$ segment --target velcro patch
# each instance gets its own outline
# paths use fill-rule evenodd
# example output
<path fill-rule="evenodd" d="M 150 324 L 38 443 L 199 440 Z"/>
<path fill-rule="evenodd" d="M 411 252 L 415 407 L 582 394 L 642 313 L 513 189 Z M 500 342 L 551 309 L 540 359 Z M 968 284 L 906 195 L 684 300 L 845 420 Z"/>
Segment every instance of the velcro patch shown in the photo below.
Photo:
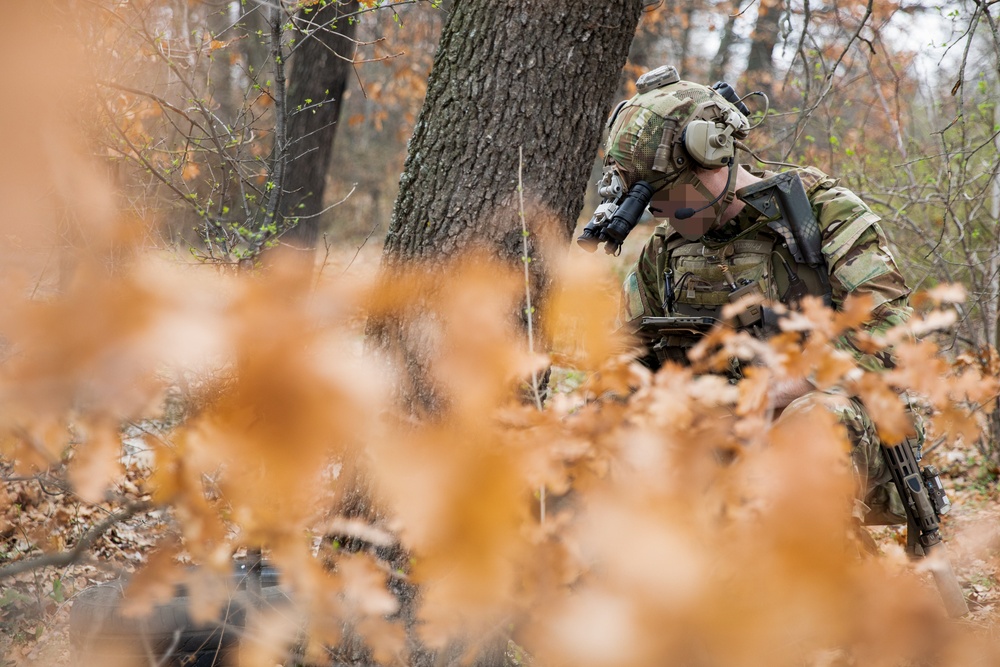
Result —
<path fill-rule="evenodd" d="M 828 266 L 833 266 L 848 253 L 855 243 L 867 229 L 876 224 L 881 219 L 872 212 L 865 212 L 846 225 L 842 225 L 822 247 L 823 254 L 826 258 Z"/>
<path fill-rule="evenodd" d="M 835 268 L 833 274 L 848 292 L 853 291 L 858 287 L 894 270 L 895 268 L 888 257 L 880 253 L 865 253 Z"/>

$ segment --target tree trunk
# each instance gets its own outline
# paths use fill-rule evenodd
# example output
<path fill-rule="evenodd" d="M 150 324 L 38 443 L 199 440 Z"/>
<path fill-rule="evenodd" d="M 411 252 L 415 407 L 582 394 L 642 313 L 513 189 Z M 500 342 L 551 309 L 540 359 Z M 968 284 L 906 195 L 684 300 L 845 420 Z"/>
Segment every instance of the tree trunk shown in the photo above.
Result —
<path fill-rule="evenodd" d="M 719 47 L 715 56 L 712 61 L 708 79 L 711 82 L 725 80 L 733 48 L 738 41 L 735 31 L 736 19 L 740 11 L 742 0 L 731 0 L 730 12 L 727 16 L 720 40 Z"/>
<path fill-rule="evenodd" d="M 774 102 L 774 68 L 772 55 L 778 40 L 783 0 L 761 0 L 754 29 L 751 36 L 751 45 L 741 89 L 764 91 Z"/>
<path fill-rule="evenodd" d="M 282 241 L 297 247 L 313 249 L 317 242 L 326 181 L 345 88 L 353 70 L 354 40 L 357 21 L 337 18 L 358 11 L 358 0 L 347 0 L 333 3 L 307 14 L 299 12 L 300 28 L 309 20 L 313 27 L 298 34 L 291 61 L 288 95 L 290 115 L 288 120 L 289 158 L 283 201 L 283 217 L 287 222 L 297 220 L 297 224 L 282 236 Z M 305 8 L 315 10 L 320 4 Z"/>
<path fill-rule="evenodd" d="M 985 311 L 986 327 L 984 347 L 991 344 L 1000 349 L 1000 234 L 995 229 L 992 238 L 992 251 L 989 255 L 986 276 L 988 295 L 985 301 Z M 990 220 L 1000 220 L 1000 176 L 995 171 L 990 188 Z M 993 112 L 994 128 L 1000 121 L 1000 107 L 994 105 Z M 993 141 L 996 152 L 1000 155 L 1000 136 L 994 135 Z M 1000 432 L 992 434 L 1000 437 Z"/>
<path fill-rule="evenodd" d="M 453 256 L 476 243 L 485 243 L 515 263 L 521 255 L 520 224 L 516 210 L 518 147 L 524 147 L 524 197 L 556 214 L 559 234 L 567 241 L 575 226 L 613 92 L 638 20 L 642 0 L 557 0 L 543 3 L 526 0 L 469 0 L 455 3 L 446 26 L 428 84 L 427 96 L 414 129 L 384 250 L 384 262 L 390 264 L 399 259 L 436 259 Z"/>
<path fill-rule="evenodd" d="M 638 22 L 643 0 L 466 0 L 453 3 L 429 79 L 426 97 L 415 127 L 383 251 L 383 272 L 408 261 L 440 262 L 479 247 L 511 266 L 521 266 L 522 236 L 518 205 L 519 148 L 524 148 L 523 185 L 525 216 L 532 242 L 532 285 L 537 289 L 545 283 L 544 247 L 550 239 L 563 249 L 574 231 L 616 84 Z M 415 385 L 409 396 L 425 408 L 437 405 L 432 389 L 421 382 L 417 353 L 408 348 L 404 354 Z M 375 345 L 394 349 L 407 338 L 402 329 L 384 321 L 370 321 L 368 329 Z"/>
<path fill-rule="evenodd" d="M 703 73 L 703 70 L 695 66 L 696 59 L 692 49 L 695 30 L 693 28 L 696 9 L 695 4 L 692 0 L 688 0 L 682 8 L 681 26 L 682 32 L 680 48 L 680 70 L 682 76 L 693 77 L 696 71 Z"/>

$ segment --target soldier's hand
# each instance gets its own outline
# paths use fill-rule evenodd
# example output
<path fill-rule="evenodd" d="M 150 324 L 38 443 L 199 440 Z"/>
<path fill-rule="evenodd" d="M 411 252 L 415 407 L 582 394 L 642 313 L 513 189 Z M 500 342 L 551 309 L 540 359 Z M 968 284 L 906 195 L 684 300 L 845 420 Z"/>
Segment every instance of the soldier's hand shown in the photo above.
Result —
<path fill-rule="evenodd" d="M 773 379 L 769 388 L 768 395 L 770 408 L 780 409 L 785 407 L 794 400 L 815 389 L 810 382 L 803 378 L 796 379 Z"/>

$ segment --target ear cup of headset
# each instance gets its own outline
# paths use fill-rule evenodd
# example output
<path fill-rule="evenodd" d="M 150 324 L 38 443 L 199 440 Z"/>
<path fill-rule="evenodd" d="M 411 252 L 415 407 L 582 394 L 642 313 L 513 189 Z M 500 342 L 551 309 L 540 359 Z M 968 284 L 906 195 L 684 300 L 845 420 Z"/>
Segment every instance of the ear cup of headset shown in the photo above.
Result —
<path fill-rule="evenodd" d="M 684 147 L 693 160 L 700 166 L 707 169 L 713 169 L 726 166 L 735 155 L 735 145 L 731 134 L 733 129 L 727 124 L 704 120 L 692 120 L 685 128 L 683 134 Z"/>

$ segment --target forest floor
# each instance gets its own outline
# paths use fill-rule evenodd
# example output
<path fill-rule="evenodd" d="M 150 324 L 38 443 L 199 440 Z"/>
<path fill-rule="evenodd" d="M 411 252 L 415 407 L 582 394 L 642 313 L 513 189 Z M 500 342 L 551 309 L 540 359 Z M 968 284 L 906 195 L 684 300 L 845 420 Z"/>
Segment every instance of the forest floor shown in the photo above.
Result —
<path fill-rule="evenodd" d="M 0 581 L 0 667 L 67 667 L 73 664 L 68 637 L 69 611 L 75 597 L 82 589 L 139 568 L 160 539 L 172 532 L 171 517 L 159 510 L 148 510 L 115 525 L 95 540 L 87 554 L 71 565 L 34 568 Z M 1000 525 L 1000 498 L 997 467 L 985 464 L 977 451 L 957 449 L 932 452 L 928 459 L 943 469 L 944 482 L 955 507 L 942 524 L 952 560 L 972 611 L 964 621 L 994 633 L 1000 626 L 1000 574 L 995 565 L 974 556 L 984 552 L 983 540 L 997 541 L 996 526 Z M 88 530 L 122 507 L 117 503 L 91 504 L 80 501 L 60 480 L 59 471 L 29 476 L 18 476 L 8 467 L 0 467 L 0 479 L 5 480 L 0 495 L 0 570 L 16 562 L 72 548 Z M 132 442 L 131 455 L 124 460 L 124 475 L 112 493 L 133 499 L 143 497 L 149 459 Z M 881 547 L 905 543 L 905 532 L 896 526 L 869 529 Z M 987 550 L 995 553 L 1000 545 L 986 544 Z"/>

